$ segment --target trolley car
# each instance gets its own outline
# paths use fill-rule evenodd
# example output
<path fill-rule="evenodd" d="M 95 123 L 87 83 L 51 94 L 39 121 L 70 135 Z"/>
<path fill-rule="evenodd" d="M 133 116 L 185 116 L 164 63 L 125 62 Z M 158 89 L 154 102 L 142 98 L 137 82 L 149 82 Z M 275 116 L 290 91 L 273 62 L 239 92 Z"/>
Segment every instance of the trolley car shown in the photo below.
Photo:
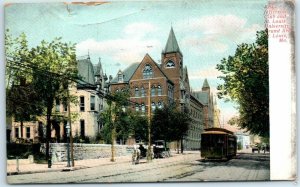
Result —
<path fill-rule="evenodd" d="M 236 156 L 237 146 L 237 139 L 235 135 L 231 131 L 221 128 L 207 128 L 201 135 L 201 157 L 205 160 L 215 159 L 226 160 L 230 159 L 235 156 Z"/>

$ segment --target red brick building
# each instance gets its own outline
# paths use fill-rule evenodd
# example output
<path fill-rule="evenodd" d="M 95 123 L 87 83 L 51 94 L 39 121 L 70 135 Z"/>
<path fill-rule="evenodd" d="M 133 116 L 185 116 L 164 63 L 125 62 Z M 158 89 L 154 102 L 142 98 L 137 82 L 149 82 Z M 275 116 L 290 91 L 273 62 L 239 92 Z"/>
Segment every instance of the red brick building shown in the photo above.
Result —
<path fill-rule="evenodd" d="M 153 109 L 156 107 L 161 107 L 166 104 L 170 104 L 172 102 L 176 102 L 177 105 L 182 107 L 187 106 L 190 92 L 189 82 L 187 74 L 187 69 L 183 65 L 183 56 L 179 48 L 173 29 L 171 29 L 165 48 L 162 53 L 162 57 L 161 64 L 157 64 L 147 53 L 141 62 L 132 64 L 123 71 L 120 69 L 117 75 L 110 83 L 110 91 L 114 92 L 116 91 L 120 91 L 126 87 L 130 89 L 131 96 L 130 99 L 139 104 L 139 108 L 135 109 L 144 112 L 144 105 L 148 108 L 147 97 L 149 94 L 149 86 L 150 84 L 151 105 Z"/>
<path fill-rule="evenodd" d="M 185 108 L 194 112 L 190 127 L 196 131 L 189 130 L 189 132 L 184 142 L 186 148 L 191 149 L 200 149 L 200 135 L 203 124 L 202 105 L 200 101 L 195 97 L 191 97 L 191 95 L 187 68 L 183 63 L 183 56 L 174 33 L 173 28 L 171 28 L 166 45 L 161 55 L 161 64 L 156 63 L 147 53 L 141 62 L 132 64 L 124 70 L 120 70 L 115 78 L 110 81 L 110 91 L 113 92 L 121 91 L 123 89 L 130 89 L 130 100 L 136 103 L 134 107 L 136 111 L 146 113 L 148 108 L 151 107 L 151 111 L 169 104 L 174 103 L 182 110 Z M 150 107 L 148 98 L 150 94 Z M 191 110 L 191 104 L 194 105 Z"/>

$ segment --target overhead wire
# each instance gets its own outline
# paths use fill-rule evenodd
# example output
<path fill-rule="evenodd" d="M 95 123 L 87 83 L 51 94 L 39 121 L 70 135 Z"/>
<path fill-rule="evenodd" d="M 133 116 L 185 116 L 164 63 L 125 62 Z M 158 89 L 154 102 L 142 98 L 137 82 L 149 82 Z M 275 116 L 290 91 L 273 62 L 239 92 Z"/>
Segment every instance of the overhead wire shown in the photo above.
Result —
<path fill-rule="evenodd" d="M 9 62 L 7 63 L 14 64 L 16 65 L 6 65 L 7 67 L 19 70 L 23 72 L 31 73 L 30 69 L 39 73 L 41 73 L 45 76 L 49 76 L 52 78 L 60 80 L 62 79 L 66 79 L 76 83 L 78 85 L 85 87 L 92 88 L 96 88 L 96 85 L 89 83 L 78 77 L 74 78 L 72 78 L 66 75 L 57 73 L 58 72 L 53 72 L 46 69 L 42 69 L 32 64 L 26 64 L 14 61 L 15 62 Z M 104 98 L 112 101 L 116 101 L 115 100 L 114 96 L 109 93 L 106 93 L 107 91 L 100 88 L 95 89 L 97 90 L 86 90 L 85 88 L 85 91 L 95 94 L 95 92 L 100 96 L 104 97 Z M 129 100 L 126 101 L 132 104 L 139 104 L 130 100 Z M 14 66 L 17 65 L 19 66 Z"/>

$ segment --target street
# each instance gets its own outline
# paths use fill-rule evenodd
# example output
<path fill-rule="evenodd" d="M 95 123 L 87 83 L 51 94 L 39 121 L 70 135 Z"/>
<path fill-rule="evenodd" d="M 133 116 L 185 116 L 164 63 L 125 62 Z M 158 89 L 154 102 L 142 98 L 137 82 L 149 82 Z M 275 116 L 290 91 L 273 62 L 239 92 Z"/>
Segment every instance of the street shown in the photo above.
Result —
<path fill-rule="evenodd" d="M 101 183 L 124 182 L 158 182 L 198 181 L 250 181 L 254 180 L 261 181 L 270 179 L 270 159 L 269 154 L 247 153 L 239 153 L 236 158 L 228 161 L 201 161 L 199 151 L 185 153 L 184 155 L 173 154 L 172 157 L 163 159 L 155 159 L 148 164 L 145 159 L 141 160 L 140 164 L 134 165 L 130 162 L 117 163 L 65 172 L 52 172 L 29 174 L 7 176 L 7 182 L 11 184 L 47 183 Z"/>

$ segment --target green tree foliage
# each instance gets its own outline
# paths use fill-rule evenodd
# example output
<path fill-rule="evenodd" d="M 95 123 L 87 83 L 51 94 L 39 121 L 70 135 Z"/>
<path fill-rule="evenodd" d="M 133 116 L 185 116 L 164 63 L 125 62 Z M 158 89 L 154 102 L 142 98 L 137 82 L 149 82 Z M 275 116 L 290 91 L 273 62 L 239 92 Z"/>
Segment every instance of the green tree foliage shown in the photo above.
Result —
<path fill-rule="evenodd" d="M 60 38 L 56 38 L 50 42 L 42 41 L 36 48 L 32 48 L 31 52 L 32 58 L 32 63 L 35 68 L 35 71 L 33 71 L 33 84 L 35 85 L 35 89 L 41 98 L 43 98 L 43 102 L 46 109 L 47 128 L 46 137 L 47 141 L 46 152 L 47 157 L 49 153 L 49 141 L 51 137 L 51 118 L 54 104 L 56 99 L 64 101 L 70 98 L 66 97 L 69 85 L 71 84 L 71 80 L 77 79 L 77 70 L 75 50 L 75 44 L 67 43 L 63 43 Z"/>
<path fill-rule="evenodd" d="M 77 70 L 75 50 L 75 44 L 61 42 L 61 38 L 56 38 L 50 42 L 43 41 L 37 46 L 29 49 L 25 34 L 21 34 L 18 38 L 14 39 L 7 33 L 5 38 L 6 42 L 5 46 L 7 54 L 7 68 L 6 74 L 7 86 L 7 90 L 10 90 L 11 86 L 15 84 L 18 80 L 22 80 L 22 77 L 26 76 L 26 79 L 31 86 L 30 90 L 38 96 L 39 103 L 36 103 L 36 100 L 30 100 L 31 105 L 39 106 L 43 106 L 45 112 L 47 124 L 46 123 L 47 128 L 46 137 L 47 141 L 46 152 L 47 159 L 49 155 L 49 143 L 51 136 L 51 124 L 52 110 L 56 99 L 66 102 L 72 97 L 67 97 L 67 92 L 71 82 L 77 78 Z M 23 100 L 19 100 L 19 103 L 24 102 L 24 97 Z"/>
<path fill-rule="evenodd" d="M 234 56 L 230 56 L 227 58 L 222 59 L 220 64 L 215 67 L 225 75 L 219 77 L 225 82 L 218 86 L 219 94 L 218 96 L 227 100 L 232 100 L 238 104 L 239 114 L 239 119 L 234 121 L 242 128 L 246 129 L 252 133 L 265 137 L 269 137 L 269 83 L 268 60 L 268 37 L 267 30 L 257 32 L 256 42 L 252 44 L 244 44 L 238 45 Z"/>
<path fill-rule="evenodd" d="M 102 128 L 101 127 L 100 135 L 100 139 L 104 140 L 105 143 L 110 144 L 111 144 L 111 134 L 113 126 L 112 127 L 111 112 L 111 106 L 110 108 L 111 102 L 107 101 L 109 102 L 109 106 L 108 109 L 107 109 L 100 114 L 102 116 L 100 116 L 103 123 L 104 124 Z"/>
<path fill-rule="evenodd" d="M 109 97 L 107 101 L 109 106 L 108 109 L 101 113 L 101 118 L 104 124 L 103 128 L 101 130 L 100 134 L 102 139 L 107 143 L 111 143 L 111 134 L 114 127 L 116 134 L 116 138 L 123 141 L 124 144 L 126 140 L 129 136 L 135 137 L 136 140 L 143 140 L 147 141 L 147 118 L 137 113 L 133 112 L 128 109 L 129 103 L 129 91 L 124 91 L 122 92 L 117 92 L 113 94 Z"/>
<path fill-rule="evenodd" d="M 31 83 L 32 77 L 32 70 L 25 67 L 30 63 L 30 52 L 28 47 L 27 40 L 25 34 L 21 34 L 18 38 L 13 39 L 8 30 L 7 30 L 5 34 L 5 39 L 6 61 L 7 64 L 6 69 L 6 113 L 7 117 L 13 117 L 15 121 L 19 121 L 21 125 L 21 138 L 24 138 L 23 133 L 23 122 L 26 121 L 34 120 L 36 116 L 42 114 L 43 108 L 39 95 L 35 92 L 33 84 Z"/>
<path fill-rule="evenodd" d="M 23 32 L 19 37 L 13 38 L 10 33 L 9 30 L 6 30 L 5 35 L 5 43 L 6 65 L 6 89 L 9 89 L 11 86 L 16 85 L 20 85 L 20 81 L 25 79 L 26 78 L 28 84 L 32 78 L 32 70 L 27 68 L 27 67 L 31 62 L 30 54 L 30 50 L 28 46 L 28 42 L 25 34 Z"/>
<path fill-rule="evenodd" d="M 188 113 L 189 112 L 185 112 L 179 111 L 174 107 L 172 106 L 168 106 L 161 109 L 156 109 L 153 116 L 152 120 L 151 128 L 152 136 L 152 140 L 164 140 L 165 142 L 176 141 L 182 140 L 187 133 L 189 126 L 190 117 Z"/>
<path fill-rule="evenodd" d="M 152 132 L 151 136 L 152 141 L 159 140 L 163 140 L 166 142 L 172 141 L 173 139 L 172 133 L 173 129 L 172 125 L 173 121 L 172 116 L 173 118 L 172 111 L 173 113 L 173 108 L 169 107 L 165 107 L 161 109 L 156 109 L 154 112 L 154 114 L 151 120 L 151 132 Z"/>
<path fill-rule="evenodd" d="M 20 122 L 21 128 L 21 135 L 20 133 L 21 138 L 24 138 L 23 131 L 23 122 L 27 121 L 31 121 L 36 119 L 36 116 L 41 115 L 43 111 L 43 107 L 40 104 L 40 99 L 38 95 L 35 91 L 34 93 L 33 86 L 30 84 L 26 84 L 24 79 L 24 82 L 19 85 L 14 85 L 9 89 L 7 89 L 6 94 L 7 99 L 6 102 L 6 111 L 7 117 L 14 117 L 14 120 Z"/>
<path fill-rule="evenodd" d="M 141 141 L 148 142 L 148 118 L 145 116 L 140 115 L 140 113 L 136 113 L 132 112 L 134 113 L 130 113 L 131 124 L 133 129 L 133 137 L 137 140 Z"/>

